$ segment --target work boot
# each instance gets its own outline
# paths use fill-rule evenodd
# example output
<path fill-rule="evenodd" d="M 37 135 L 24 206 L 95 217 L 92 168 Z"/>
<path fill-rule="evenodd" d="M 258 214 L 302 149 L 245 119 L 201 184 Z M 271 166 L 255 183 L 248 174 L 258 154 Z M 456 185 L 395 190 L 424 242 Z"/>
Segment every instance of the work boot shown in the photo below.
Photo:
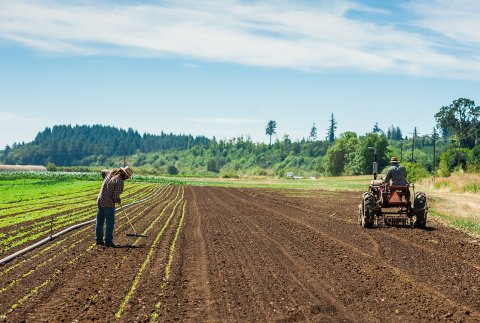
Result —
<path fill-rule="evenodd" d="M 104 246 L 106 244 L 102 241 L 96 241 L 96 245 L 100 246 Z"/>
<path fill-rule="evenodd" d="M 108 247 L 112 248 L 116 248 L 117 246 L 115 243 L 111 242 L 109 243 L 105 243 L 105 246 Z"/>

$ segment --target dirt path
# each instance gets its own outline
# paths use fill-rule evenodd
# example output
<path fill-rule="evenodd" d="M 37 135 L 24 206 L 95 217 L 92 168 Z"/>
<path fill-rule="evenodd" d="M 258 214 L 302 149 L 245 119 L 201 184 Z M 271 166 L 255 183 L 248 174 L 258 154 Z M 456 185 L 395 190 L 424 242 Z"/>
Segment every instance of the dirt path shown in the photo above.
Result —
<path fill-rule="evenodd" d="M 356 222 L 356 206 L 358 198 L 352 193 L 313 191 L 220 188 L 210 187 L 165 187 L 155 199 L 137 206 L 129 211 L 138 230 L 148 234 L 148 238 L 136 243 L 139 247 L 129 248 L 123 234 L 129 230 L 120 216 L 116 228 L 117 242 L 125 244 L 126 248 L 108 249 L 92 245 L 93 237 L 80 232 L 0 268 L 0 314 L 5 321 L 146 321 L 258 321 L 285 322 L 308 321 L 468 321 L 480 321 L 480 245 L 478 241 L 435 222 L 429 222 L 427 230 L 400 228 L 362 229 Z"/>

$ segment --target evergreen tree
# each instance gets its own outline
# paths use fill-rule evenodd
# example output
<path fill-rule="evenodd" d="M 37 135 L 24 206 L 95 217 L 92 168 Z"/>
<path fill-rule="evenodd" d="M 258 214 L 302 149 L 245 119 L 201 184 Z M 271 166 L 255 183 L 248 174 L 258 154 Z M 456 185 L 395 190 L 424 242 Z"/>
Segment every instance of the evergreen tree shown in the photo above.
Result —
<path fill-rule="evenodd" d="M 310 133 L 309 139 L 310 138 L 312 140 L 316 140 L 317 138 L 317 128 L 315 124 L 316 123 L 313 123 Z"/>
<path fill-rule="evenodd" d="M 327 140 L 331 143 L 333 143 L 335 140 L 335 132 L 337 128 L 337 122 L 334 117 L 333 112 L 329 121 L 329 127 L 327 131 Z"/>
<path fill-rule="evenodd" d="M 379 128 L 378 123 L 379 122 L 376 122 L 372 130 L 372 133 L 377 134 L 383 133 L 383 130 Z"/>
<path fill-rule="evenodd" d="M 399 140 L 403 140 L 403 137 L 401 129 L 397 126 L 396 129 L 395 137 L 392 139 Z"/>

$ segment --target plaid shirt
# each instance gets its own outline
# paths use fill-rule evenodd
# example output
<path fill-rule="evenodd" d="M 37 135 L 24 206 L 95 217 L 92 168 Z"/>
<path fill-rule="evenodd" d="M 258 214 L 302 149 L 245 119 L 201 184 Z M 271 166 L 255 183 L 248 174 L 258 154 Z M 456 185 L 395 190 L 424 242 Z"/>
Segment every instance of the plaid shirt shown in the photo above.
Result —
<path fill-rule="evenodd" d="M 117 202 L 121 193 L 123 192 L 124 186 L 124 181 L 120 175 L 113 176 L 110 170 L 103 170 L 102 175 L 104 178 L 103 184 L 98 196 L 97 201 L 97 205 L 100 207 L 115 207 L 115 202 Z"/>

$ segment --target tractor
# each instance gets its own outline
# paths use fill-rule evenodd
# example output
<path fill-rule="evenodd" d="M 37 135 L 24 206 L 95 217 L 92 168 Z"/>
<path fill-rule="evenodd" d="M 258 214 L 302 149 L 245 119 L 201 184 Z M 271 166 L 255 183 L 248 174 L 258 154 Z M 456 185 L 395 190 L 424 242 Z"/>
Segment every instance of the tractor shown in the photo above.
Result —
<path fill-rule="evenodd" d="M 377 152 L 375 148 L 368 147 L 374 151 L 373 174 L 374 178 L 371 182 L 368 191 L 364 192 L 361 199 L 361 202 L 358 207 L 358 223 L 364 228 L 372 228 L 375 226 L 412 226 L 418 228 L 426 228 L 428 208 L 426 195 L 422 192 L 415 192 L 415 184 L 408 184 L 404 186 L 393 186 L 383 182 L 383 179 L 377 181 L 378 165 L 376 159 Z M 411 198 L 411 189 L 413 192 L 413 202 Z"/>

